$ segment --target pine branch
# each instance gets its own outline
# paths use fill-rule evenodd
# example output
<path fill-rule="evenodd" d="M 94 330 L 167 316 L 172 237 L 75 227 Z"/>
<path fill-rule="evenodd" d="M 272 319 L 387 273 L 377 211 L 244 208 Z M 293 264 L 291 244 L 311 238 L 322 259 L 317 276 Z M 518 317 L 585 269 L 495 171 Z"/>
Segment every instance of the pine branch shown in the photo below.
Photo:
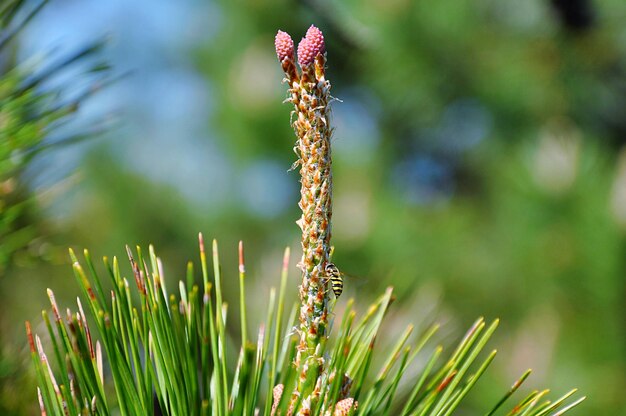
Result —
<path fill-rule="evenodd" d="M 486 347 L 499 323 L 478 319 L 444 361 L 444 347 L 431 344 L 439 326 L 433 326 L 415 338 L 411 324 L 397 338 L 395 345 L 386 351 L 376 351 L 377 340 L 383 335 L 384 321 L 393 302 L 393 288 L 388 288 L 359 319 L 350 299 L 342 315 L 334 318 L 340 322 L 337 337 L 328 339 L 333 313 L 325 267 L 329 261 L 332 182 L 328 117 L 329 84 L 324 78 L 325 59 L 322 33 L 312 26 L 297 50 L 301 73 L 296 69 L 293 43 L 288 35 L 280 31 L 276 39 L 276 49 L 290 87 L 290 101 L 296 105 L 297 120 L 294 125 L 298 138 L 296 147 L 301 169 L 302 247 L 300 301 L 290 307 L 285 304 L 290 254 L 286 249 L 279 280 L 279 290 L 267 287 L 268 307 L 260 327 L 251 329 L 247 317 L 262 312 L 248 310 L 243 243 L 239 244 L 239 265 L 232 273 L 239 276 L 239 347 L 227 332 L 229 305 L 222 293 L 222 283 L 232 272 L 221 270 L 217 241 L 212 241 L 210 269 L 203 237 L 199 236 L 200 276 L 196 276 L 197 266 L 190 262 L 178 286 L 178 295 L 168 291 L 162 265 L 152 246 L 145 257 L 141 249 L 127 250 L 130 267 L 123 273 L 117 259 L 103 259 L 104 274 L 98 270 L 86 250 L 82 262 L 70 251 L 75 277 L 82 292 L 75 309 L 62 316 L 53 292 L 49 291 L 52 315 L 42 312 L 51 344 L 46 346 L 26 322 L 26 331 L 39 386 L 38 397 L 42 414 L 67 415 L 247 415 L 311 415 L 331 416 L 364 415 L 445 416 L 454 414 L 497 356 Z M 585 397 L 570 401 L 575 389 L 552 402 L 546 399 L 548 390 L 530 392 L 510 408 L 509 415 L 537 416 L 560 415 L 577 406 Z M 485 415 L 490 416 L 504 408 L 529 375 L 527 370 L 495 405 L 485 405 Z M 408 376 L 415 368 L 420 369 L 415 376 Z M 288 321 L 282 321 L 289 309 Z"/>

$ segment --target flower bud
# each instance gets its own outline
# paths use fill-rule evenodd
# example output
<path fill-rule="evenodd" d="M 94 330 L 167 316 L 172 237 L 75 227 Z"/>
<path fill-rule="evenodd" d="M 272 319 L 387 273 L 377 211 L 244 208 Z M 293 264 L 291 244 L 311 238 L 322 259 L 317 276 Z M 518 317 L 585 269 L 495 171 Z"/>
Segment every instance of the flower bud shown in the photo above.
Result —
<path fill-rule="evenodd" d="M 325 52 L 325 45 L 322 32 L 316 27 L 312 25 L 308 30 L 305 37 L 300 42 L 298 46 L 298 62 L 301 68 L 307 67 L 312 64 L 317 56 Z"/>
<path fill-rule="evenodd" d="M 290 35 L 287 33 L 279 30 L 275 38 L 275 47 L 278 58 L 281 62 L 286 58 L 293 57 L 294 51 L 294 43 Z"/>

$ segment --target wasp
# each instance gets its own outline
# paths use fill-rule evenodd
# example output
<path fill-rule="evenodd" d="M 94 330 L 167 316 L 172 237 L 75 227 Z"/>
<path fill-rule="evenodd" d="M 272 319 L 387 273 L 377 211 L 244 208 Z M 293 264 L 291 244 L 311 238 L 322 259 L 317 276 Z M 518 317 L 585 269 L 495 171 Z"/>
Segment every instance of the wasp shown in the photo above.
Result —
<path fill-rule="evenodd" d="M 328 262 L 325 267 L 325 272 L 327 277 L 331 282 L 332 289 L 334 294 L 335 294 L 336 298 L 339 298 L 343 291 L 343 273 L 339 271 L 337 267 L 334 263 Z"/>

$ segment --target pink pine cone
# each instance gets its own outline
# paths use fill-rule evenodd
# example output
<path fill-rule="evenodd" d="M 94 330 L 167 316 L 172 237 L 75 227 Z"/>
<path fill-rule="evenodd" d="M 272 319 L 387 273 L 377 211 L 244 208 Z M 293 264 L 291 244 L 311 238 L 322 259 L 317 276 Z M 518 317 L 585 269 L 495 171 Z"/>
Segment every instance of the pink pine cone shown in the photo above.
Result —
<path fill-rule="evenodd" d="M 285 58 L 292 57 L 294 53 L 294 43 L 290 35 L 287 33 L 279 30 L 276 35 L 275 40 L 275 47 L 278 58 L 281 63 Z"/>
<path fill-rule="evenodd" d="M 358 403 L 352 398 L 347 398 L 338 402 L 335 407 L 334 416 L 344 416 L 348 415 L 352 411 L 358 409 Z"/>
<path fill-rule="evenodd" d="M 300 42 L 298 46 L 298 62 L 301 67 L 307 66 L 314 62 L 316 55 L 325 53 L 325 45 L 323 35 L 320 29 L 312 25 L 308 30 L 305 37 Z"/>
<path fill-rule="evenodd" d="M 313 25 L 311 25 L 306 34 L 305 37 L 307 39 L 311 42 L 312 45 L 315 45 L 315 48 L 319 50 L 319 53 L 325 53 L 325 44 L 323 34 L 321 30 Z"/>

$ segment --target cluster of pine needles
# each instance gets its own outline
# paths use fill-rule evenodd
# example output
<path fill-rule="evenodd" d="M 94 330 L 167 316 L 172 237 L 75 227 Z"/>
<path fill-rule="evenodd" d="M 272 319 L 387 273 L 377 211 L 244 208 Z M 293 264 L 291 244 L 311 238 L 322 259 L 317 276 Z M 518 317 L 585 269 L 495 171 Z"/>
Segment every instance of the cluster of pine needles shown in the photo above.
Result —
<path fill-rule="evenodd" d="M 217 242 L 212 243 L 212 274 L 209 268 L 203 240 L 200 234 L 200 265 L 202 284 L 196 284 L 196 270 L 192 262 L 188 263 L 186 278 L 178 283 L 178 295 L 167 290 L 161 261 L 150 246 L 147 257 L 138 247 L 135 254 L 128 250 L 133 278 L 124 277 L 117 258 L 103 258 L 104 273 L 100 275 L 88 251 L 84 252 L 84 266 L 71 251 L 74 273 L 83 295 L 77 299 L 76 311 L 59 309 L 52 291 L 48 291 L 52 313 L 42 312 L 48 336 L 43 339 L 32 333 L 30 323 L 26 325 L 39 385 L 38 394 L 42 414 L 53 415 L 280 415 L 289 415 L 288 398 L 276 394 L 277 389 L 291 391 L 298 373 L 292 364 L 298 336 L 294 333 L 298 304 L 285 305 L 289 254 L 286 249 L 278 290 L 270 288 L 266 317 L 256 332 L 256 339 L 251 339 L 246 304 L 246 276 L 241 242 L 239 249 L 239 301 L 240 327 L 238 337 L 228 331 L 228 303 L 223 299 L 221 270 Z M 348 300 L 334 336 L 329 340 L 325 353 L 328 375 L 320 386 L 321 398 L 312 415 L 451 415 L 495 359 L 496 351 L 484 352 L 485 347 L 499 322 L 488 323 L 479 318 L 445 360 L 442 346 L 429 347 L 438 326 L 431 327 L 411 342 L 412 325 L 399 335 L 393 348 L 385 352 L 386 358 L 376 357 L 375 346 L 386 313 L 392 302 L 392 290 L 388 289 L 358 320 L 352 300 Z M 530 369 L 502 394 L 502 399 L 484 409 L 484 415 L 554 416 L 563 414 L 585 399 L 570 399 L 574 390 L 553 401 L 547 399 L 547 391 L 533 391 L 511 406 L 507 401 L 530 375 Z M 359 404 L 346 409 L 335 405 L 347 393 Z M 381 368 L 373 368 L 375 362 L 382 362 Z"/>

